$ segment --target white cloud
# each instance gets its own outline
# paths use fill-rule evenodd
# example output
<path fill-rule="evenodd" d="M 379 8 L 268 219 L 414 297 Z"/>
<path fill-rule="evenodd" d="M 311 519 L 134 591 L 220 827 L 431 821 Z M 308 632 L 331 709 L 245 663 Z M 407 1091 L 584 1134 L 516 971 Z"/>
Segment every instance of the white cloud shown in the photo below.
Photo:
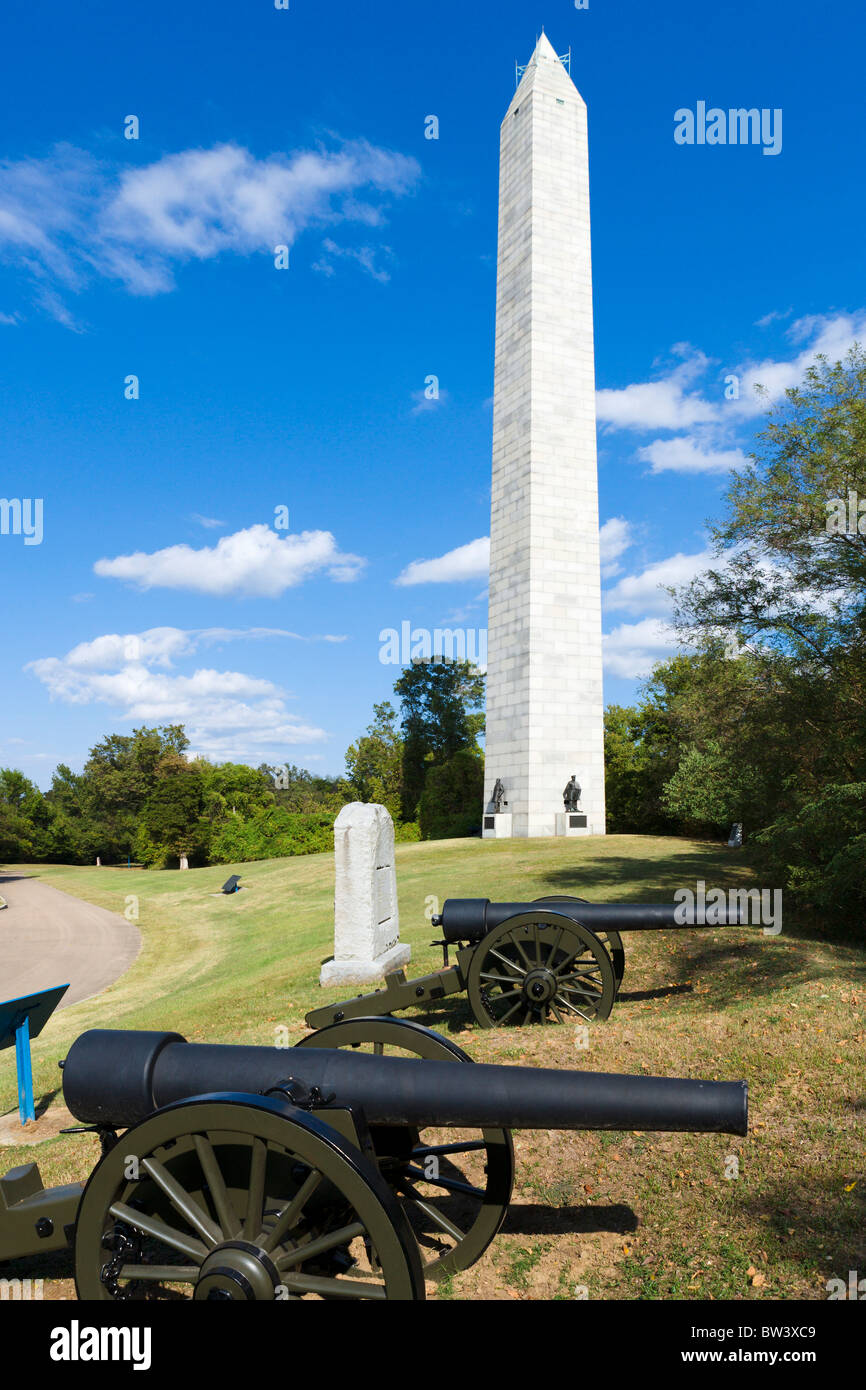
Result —
<path fill-rule="evenodd" d="M 446 583 L 488 578 L 490 557 L 490 540 L 486 535 L 435 558 L 410 562 L 394 582 L 402 587 L 430 583 Z M 617 559 L 633 542 L 631 524 L 624 517 L 610 518 L 600 529 L 599 535 L 603 573 L 606 578 L 619 570 Z"/>
<path fill-rule="evenodd" d="M 74 147 L 59 144 L 49 157 L 0 163 L 0 255 L 28 273 L 37 301 L 63 322 L 72 321 L 58 289 L 77 294 L 95 274 L 118 281 L 132 293 L 148 295 L 172 290 L 176 266 L 192 260 L 206 261 L 222 254 L 250 255 L 258 252 L 273 255 L 275 245 L 293 245 L 304 231 L 329 224 L 359 222 L 370 228 L 382 221 L 382 209 L 358 198 L 360 190 L 369 190 L 381 200 L 406 194 L 418 180 L 419 166 L 414 159 L 355 140 L 335 147 L 259 157 L 232 143 L 169 154 L 142 168 L 113 167 Z M 369 247 L 343 250 L 381 279 L 369 260 L 375 253 Z"/>
<path fill-rule="evenodd" d="M 285 692 L 271 681 L 235 671 L 204 667 L 187 674 L 170 673 L 174 662 L 193 653 L 198 645 L 244 638 L 297 636 L 277 629 L 205 629 L 188 631 L 172 628 L 156 628 L 137 634 L 108 634 L 76 646 L 63 657 L 46 657 L 30 663 L 28 667 L 48 690 L 51 697 L 73 705 L 105 704 L 118 711 L 125 720 L 152 723 L 184 723 L 194 751 L 210 756 L 235 757 L 278 755 L 282 747 L 326 740 L 326 731 L 288 711 Z"/>
<path fill-rule="evenodd" d="M 207 517 L 197 513 L 193 513 L 191 519 L 195 521 L 203 527 L 207 529 L 218 529 L 223 527 L 227 524 L 223 521 L 218 519 Z"/>
<path fill-rule="evenodd" d="M 670 597 L 663 589 L 668 586 L 676 587 L 689 583 L 696 575 L 713 566 L 714 559 L 709 549 L 693 554 L 678 553 L 648 566 L 640 573 L 625 576 L 603 594 L 604 605 L 609 610 L 622 610 L 636 614 L 667 614 L 671 605 Z"/>
<path fill-rule="evenodd" d="M 426 388 L 422 388 L 412 393 L 412 414 L 426 413 L 436 409 L 448 400 L 448 391 L 439 388 L 434 396 L 428 396 Z"/>
<path fill-rule="evenodd" d="M 357 578 L 365 562 L 361 557 L 340 552 L 332 534 L 326 531 L 312 531 L 281 537 L 265 524 L 258 524 L 219 539 L 215 547 L 194 548 L 182 543 L 151 553 L 142 552 L 98 560 L 93 566 L 96 574 L 137 583 L 141 588 L 166 587 L 219 595 L 231 594 L 277 597 L 287 589 L 324 570 L 337 582 L 349 582 Z"/>
<path fill-rule="evenodd" d="M 689 430 L 670 439 L 658 438 L 637 449 L 636 459 L 649 464 L 651 474 L 672 472 L 689 475 L 725 473 L 746 467 L 749 458 L 731 435 L 782 397 L 786 389 L 801 384 L 807 369 L 820 353 L 833 362 L 844 359 L 854 341 L 866 342 L 866 311 L 800 317 L 787 330 L 787 337 L 800 349 L 789 357 L 745 361 L 724 371 L 725 387 L 714 383 L 715 400 L 693 387 L 697 379 L 706 376 L 713 362 L 688 344 L 675 344 L 672 351 L 684 360 L 671 371 L 653 381 L 633 383 L 620 390 L 604 390 L 597 392 L 597 413 L 600 424 L 611 430 L 629 429 L 634 431 Z M 762 328 L 787 315 L 773 312 L 757 322 Z M 732 378 L 736 378 L 737 397 L 727 399 Z"/>
<path fill-rule="evenodd" d="M 313 641 L 342 642 L 345 636 L 331 634 L 304 636 L 285 629 L 259 627 L 243 629 L 218 627 L 186 630 L 164 625 L 138 633 L 106 634 L 87 642 L 79 643 L 69 651 L 63 660 L 65 666 L 73 671 L 101 670 L 108 671 L 119 669 L 133 663 L 169 669 L 179 658 L 191 655 L 202 646 L 220 645 L 233 641 L 253 641 L 279 639 L 289 639 L 306 642 Z"/>
<path fill-rule="evenodd" d="M 381 283 L 390 282 L 390 273 L 376 264 L 377 254 L 388 256 L 393 254 L 389 247 L 374 248 L 366 246 L 356 248 L 341 246 L 327 237 L 323 243 L 324 255 L 313 264 L 313 269 L 330 276 L 335 274 L 332 258 L 346 258 L 353 260 L 373 278 Z"/>
<path fill-rule="evenodd" d="M 612 675 L 629 679 L 638 679 L 647 676 L 656 662 L 666 659 L 677 650 L 678 645 L 675 631 L 667 624 L 655 618 L 646 618 L 634 624 L 622 624 L 603 636 L 603 668 Z"/>
<path fill-rule="evenodd" d="M 741 449 L 703 448 L 700 439 L 688 436 L 676 436 L 666 440 L 658 439 L 638 450 L 638 457 L 651 465 L 651 473 L 670 471 L 689 474 L 715 472 L 726 472 L 744 467 L 749 461 Z"/>
<path fill-rule="evenodd" d="M 710 365 L 703 353 L 679 343 L 673 350 L 680 355 L 688 354 L 683 362 L 665 376 L 652 381 L 631 384 L 621 389 L 602 389 L 596 392 L 596 411 L 599 422 L 615 429 L 647 430 L 652 429 L 680 429 L 717 420 L 719 407 L 703 399 L 700 394 L 686 389 Z"/>
<path fill-rule="evenodd" d="M 490 537 L 482 537 L 433 559 L 412 561 L 401 573 L 394 582 L 399 585 L 406 586 L 437 582 L 453 582 L 471 579 L 486 578 L 489 571 Z"/>
<path fill-rule="evenodd" d="M 790 326 L 787 335 L 792 341 L 805 343 L 802 350 L 789 359 L 767 359 L 742 365 L 737 373 L 739 377 L 739 399 L 729 403 L 740 415 L 751 416 L 765 412 L 768 403 L 782 398 L 786 389 L 800 384 L 808 367 L 818 354 L 823 354 L 832 362 L 842 360 L 855 341 L 866 342 L 866 313 L 861 312 L 806 316 L 797 320 Z M 762 394 L 757 392 L 758 386 L 765 388 Z"/>
<path fill-rule="evenodd" d="M 618 573 L 621 567 L 618 562 L 620 557 L 633 543 L 632 524 L 622 517 L 614 517 L 605 522 L 600 528 L 599 536 L 600 546 L 601 572 L 603 578 L 608 578 Z"/>
<path fill-rule="evenodd" d="M 794 311 L 790 306 L 787 310 L 783 311 L 772 310 L 755 321 L 755 326 L 762 328 L 767 327 L 774 322 L 783 320 L 788 317 Z"/>

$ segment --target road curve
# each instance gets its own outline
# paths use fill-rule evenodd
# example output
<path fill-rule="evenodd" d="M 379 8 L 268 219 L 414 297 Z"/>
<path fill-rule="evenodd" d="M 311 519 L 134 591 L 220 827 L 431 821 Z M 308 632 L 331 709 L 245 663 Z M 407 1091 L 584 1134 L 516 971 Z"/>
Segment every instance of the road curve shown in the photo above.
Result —
<path fill-rule="evenodd" d="M 139 930 L 122 916 L 66 894 L 31 876 L 16 874 L 13 869 L 0 871 L 0 892 L 9 906 L 0 912 L 0 1000 L 15 998 L 68 982 L 70 986 L 59 1007 L 63 1008 L 100 993 L 128 969 L 140 951 L 141 941 Z"/>

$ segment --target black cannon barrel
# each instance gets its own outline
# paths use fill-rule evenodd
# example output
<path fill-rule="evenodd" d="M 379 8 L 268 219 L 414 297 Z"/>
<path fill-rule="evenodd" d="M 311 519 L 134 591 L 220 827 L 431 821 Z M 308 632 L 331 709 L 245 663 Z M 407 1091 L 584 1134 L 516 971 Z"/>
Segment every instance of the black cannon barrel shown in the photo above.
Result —
<path fill-rule="evenodd" d="M 69 1109 L 80 1121 L 126 1127 L 171 1102 L 213 1092 L 265 1092 L 290 1077 L 320 1089 L 335 1107 L 361 1106 L 369 1123 L 448 1127 L 586 1130 L 607 1129 L 747 1133 L 747 1086 L 744 1081 L 724 1082 L 649 1077 L 396 1058 L 336 1049 L 305 1049 L 187 1043 L 170 1034 L 91 1030 L 75 1040 L 64 1066 L 64 1096 Z"/>
<path fill-rule="evenodd" d="M 441 926 L 444 938 L 450 942 L 477 941 L 508 918 L 521 914 L 547 910 L 554 911 L 584 925 L 591 931 L 616 931 L 665 930 L 699 926 L 741 925 L 746 920 L 740 905 L 730 910 L 708 906 L 705 912 L 709 920 L 702 922 L 695 921 L 695 914 L 676 904 L 597 903 L 568 901 L 534 902 L 493 902 L 487 899 L 447 899 L 436 924 Z"/>

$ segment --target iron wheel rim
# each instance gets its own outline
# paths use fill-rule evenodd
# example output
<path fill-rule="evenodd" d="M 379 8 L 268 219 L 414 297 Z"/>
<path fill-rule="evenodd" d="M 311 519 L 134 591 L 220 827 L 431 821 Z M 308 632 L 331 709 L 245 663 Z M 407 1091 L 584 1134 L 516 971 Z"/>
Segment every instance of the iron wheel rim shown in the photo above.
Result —
<path fill-rule="evenodd" d="M 290 1299 L 312 1294 L 325 1298 L 423 1300 L 424 1286 L 418 1250 L 401 1208 L 373 1164 L 319 1118 L 273 1098 L 239 1094 L 198 1098 L 169 1105 L 125 1132 L 92 1172 L 79 1206 L 75 1246 L 75 1275 L 78 1298 L 101 1301 L 154 1296 L 183 1297 L 186 1289 L 195 1297 L 205 1263 L 215 1251 L 225 1256 L 217 1263 L 232 1270 L 219 1286 L 234 1300 Z M 369 1259 L 370 1270 L 356 1269 L 357 1253 L 363 1248 Z M 238 1244 L 254 1247 L 254 1256 L 237 1254 Z M 280 1282 L 268 1291 L 269 1264 Z M 164 1260 L 153 1259 L 154 1248 L 167 1254 Z"/>
<path fill-rule="evenodd" d="M 411 1171 L 430 1157 L 446 1158 L 445 1170 L 456 1169 L 458 1155 L 484 1151 L 484 1189 L 475 1183 L 477 1213 L 465 1229 L 460 1225 L 458 1238 L 443 1226 L 442 1234 L 456 1240 L 452 1249 L 431 1256 L 419 1242 L 419 1250 L 425 1278 L 437 1280 L 476 1264 L 500 1230 L 508 1212 L 514 1181 L 514 1154 L 511 1133 L 507 1129 L 481 1128 L 471 1132 L 482 1137 L 452 1144 L 423 1144 L 419 1134 L 410 1155 L 410 1182 L 406 1183 L 398 1168 L 389 1175 L 395 1180 L 395 1191 L 414 1232 L 420 1212 L 436 1225 L 438 1216 L 457 1226 L 454 1213 L 441 1212 L 450 1190 L 431 1177 Z M 456 1044 L 412 1020 L 383 1017 L 372 1017 L 332 1023 L 300 1040 L 297 1046 L 344 1047 L 371 1046 L 378 1052 L 390 1046 L 414 1053 L 419 1059 L 473 1062 L 472 1058 Z M 440 1188 L 446 1195 L 436 1207 L 429 1194 L 418 1191 L 421 1186 Z M 438 1176 L 447 1183 L 461 1182 L 463 1174 L 440 1171 Z M 466 1199 L 473 1194 L 459 1193 Z"/>
<path fill-rule="evenodd" d="M 472 956 L 467 976 L 467 993 L 477 1021 L 482 1027 L 521 1026 L 533 1022 L 586 1024 L 608 1018 L 616 995 L 616 979 L 611 958 L 606 948 L 591 931 L 564 915 L 550 910 L 519 913 L 505 920 L 481 941 Z M 527 988 L 535 971 L 545 971 L 544 992 L 533 997 Z"/>

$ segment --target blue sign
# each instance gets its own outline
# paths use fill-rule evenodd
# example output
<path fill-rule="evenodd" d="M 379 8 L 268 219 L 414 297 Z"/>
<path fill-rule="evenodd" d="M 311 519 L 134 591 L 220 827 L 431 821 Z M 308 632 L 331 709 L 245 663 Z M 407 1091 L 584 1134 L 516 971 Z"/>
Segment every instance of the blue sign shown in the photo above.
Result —
<path fill-rule="evenodd" d="M 29 1120 L 35 1120 L 35 1112 L 30 1044 L 32 1039 L 40 1033 L 69 987 L 69 983 L 43 991 L 15 999 L 0 1002 L 0 1050 L 15 1044 L 20 1122 L 23 1126 Z"/>

